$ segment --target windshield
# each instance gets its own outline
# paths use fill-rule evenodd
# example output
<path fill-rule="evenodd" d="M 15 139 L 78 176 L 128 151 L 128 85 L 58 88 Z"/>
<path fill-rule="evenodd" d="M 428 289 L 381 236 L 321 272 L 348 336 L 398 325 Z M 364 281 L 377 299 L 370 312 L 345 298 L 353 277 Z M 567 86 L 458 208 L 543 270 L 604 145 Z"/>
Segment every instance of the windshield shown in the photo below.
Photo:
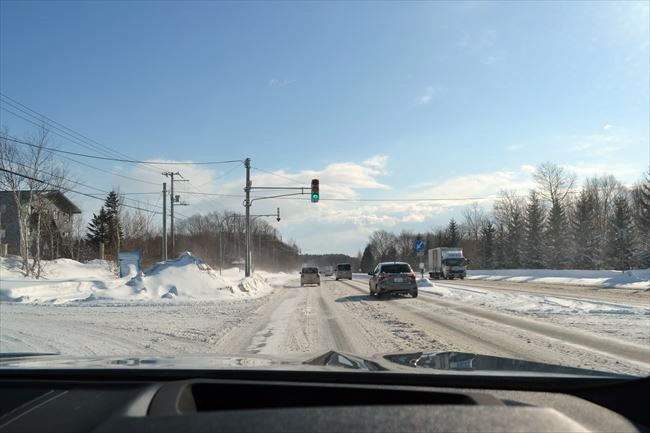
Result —
<path fill-rule="evenodd" d="M 233 368 L 266 368 L 272 358 L 291 370 L 332 351 L 379 362 L 385 354 L 415 354 L 441 366 L 452 352 L 518 360 L 476 365 L 554 365 L 647 377 L 650 373 L 650 36 L 649 2 L 536 2 L 524 1 L 400 2 L 208 2 L 196 1 L 86 2 L 25 0 L 0 2 L 0 356 L 12 353 L 56 353 L 62 358 L 184 359 L 183 365 L 201 368 L 201 359 L 238 359 Z"/>
<path fill-rule="evenodd" d="M 405 264 L 388 264 L 386 265 L 382 265 L 380 272 L 385 273 L 407 273 L 412 272 L 412 271 L 409 265 Z"/>
<path fill-rule="evenodd" d="M 463 259 L 456 258 L 454 259 L 447 259 L 443 260 L 443 263 L 448 266 L 461 266 L 465 264 L 465 260 Z"/>

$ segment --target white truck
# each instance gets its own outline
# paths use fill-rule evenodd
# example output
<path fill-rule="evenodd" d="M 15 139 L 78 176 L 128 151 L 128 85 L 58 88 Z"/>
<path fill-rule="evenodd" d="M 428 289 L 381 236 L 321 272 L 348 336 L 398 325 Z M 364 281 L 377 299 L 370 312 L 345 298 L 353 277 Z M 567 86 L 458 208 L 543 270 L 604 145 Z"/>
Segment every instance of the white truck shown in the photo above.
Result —
<path fill-rule="evenodd" d="M 463 250 L 459 248 L 440 247 L 428 250 L 428 266 L 430 279 L 453 279 L 457 277 L 463 280 L 466 276 L 466 265 L 468 261 L 463 255 Z"/>

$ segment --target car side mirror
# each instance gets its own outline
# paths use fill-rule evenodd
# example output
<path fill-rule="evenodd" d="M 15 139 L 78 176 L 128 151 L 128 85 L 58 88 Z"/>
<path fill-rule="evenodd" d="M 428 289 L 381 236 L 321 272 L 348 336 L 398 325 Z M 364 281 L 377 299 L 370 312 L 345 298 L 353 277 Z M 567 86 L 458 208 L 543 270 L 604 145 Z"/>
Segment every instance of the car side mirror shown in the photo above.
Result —
<path fill-rule="evenodd" d="M 368 275 L 372 275 L 371 276 L 375 274 L 372 272 L 368 272 Z"/>

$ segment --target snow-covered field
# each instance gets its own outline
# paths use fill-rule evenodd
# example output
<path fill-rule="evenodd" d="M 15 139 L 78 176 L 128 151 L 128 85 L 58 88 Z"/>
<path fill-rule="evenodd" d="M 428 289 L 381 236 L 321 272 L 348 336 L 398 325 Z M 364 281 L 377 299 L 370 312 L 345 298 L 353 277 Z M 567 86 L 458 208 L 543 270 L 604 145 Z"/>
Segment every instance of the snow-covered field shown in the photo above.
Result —
<path fill-rule="evenodd" d="M 84 264 L 70 259 L 61 259 L 44 262 L 43 277 L 39 279 L 25 278 L 20 270 L 21 262 L 17 257 L 0 258 L 0 301 L 42 304 L 64 304 L 72 302 L 101 302 L 108 303 L 121 302 L 146 303 L 208 301 L 261 297 L 269 293 L 274 285 L 280 284 L 293 275 L 258 272 L 247 278 L 237 269 L 227 269 L 220 275 L 199 258 L 186 251 L 176 259 L 154 265 L 143 273 L 137 274 L 134 269 L 127 277 L 118 278 L 110 269 L 110 264 L 105 261 L 95 260 Z"/>
<path fill-rule="evenodd" d="M 650 290 L 650 269 L 622 271 L 604 270 L 554 270 L 522 269 L 506 270 L 501 269 L 497 270 L 468 270 L 467 279 L 518 282 L 534 282 L 538 283 L 572 285 L 602 287 L 610 287 L 641 290 Z"/>

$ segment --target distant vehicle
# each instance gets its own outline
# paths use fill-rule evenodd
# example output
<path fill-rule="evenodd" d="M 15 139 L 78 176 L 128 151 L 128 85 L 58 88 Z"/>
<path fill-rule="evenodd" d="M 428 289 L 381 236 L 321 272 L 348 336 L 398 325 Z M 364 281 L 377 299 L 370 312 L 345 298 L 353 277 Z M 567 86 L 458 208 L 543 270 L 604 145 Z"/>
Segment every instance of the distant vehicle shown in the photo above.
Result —
<path fill-rule="evenodd" d="M 418 295 L 418 289 L 416 281 L 416 276 L 409 264 L 404 262 L 384 262 L 378 264 L 374 270 L 368 274 L 372 276 L 369 282 L 369 287 L 370 295 L 377 295 L 379 298 L 382 294 L 389 293 L 404 293 L 409 294 L 415 299 Z"/>
<path fill-rule="evenodd" d="M 319 271 L 317 267 L 303 267 L 300 273 L 301 277 L 300 278 L 300 283 L 302 287 L 306 284 L 314 284 L 320 286 L 320 276 Z"/>
<path fill-rule="evenodd" d="M 464 257 L 462 249 L 458 248 L 440 247 L 428 250 L 428 266 L 430 278 L 437 279 L 453 279 L 457 277 L 463 280 L 466 276 L 466 266 L 469 260 Z"/>
<path fill-rule="evenodd" d="M 351 280 L 352 278 L 352 272 L 351 265 L 348 263 L 345 263 L 341 264 L 337 264 L 335 270 L 335 278 L 336 280 L 343 279 L 347 279 Z"/>
<path fill-rule="evenodd" d="M 323 273 L 325 277 L 333 276 L 334 274 L 334 270 L 332 266 L 327 266 L 324 271 Z"/>

